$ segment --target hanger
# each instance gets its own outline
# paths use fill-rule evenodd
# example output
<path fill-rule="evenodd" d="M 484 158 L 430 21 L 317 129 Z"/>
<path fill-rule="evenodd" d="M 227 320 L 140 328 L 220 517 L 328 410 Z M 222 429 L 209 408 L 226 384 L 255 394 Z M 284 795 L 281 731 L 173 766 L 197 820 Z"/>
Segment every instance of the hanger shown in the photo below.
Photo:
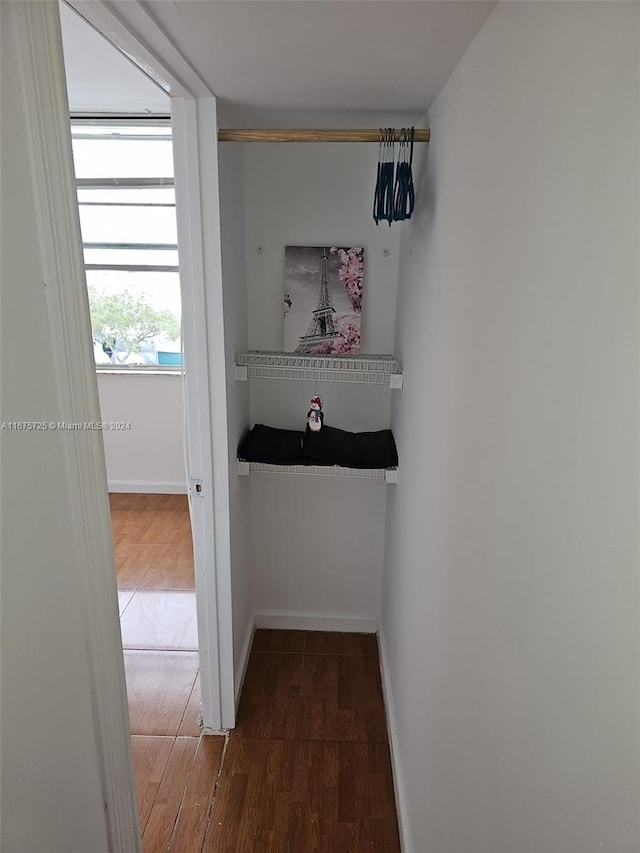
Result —
<path fill-rule="evenodd" d="M 415 194 L 412 175 L 412 168 L 413 148 L 415 136 L 415 128 L 413 127 L 409 130 L 403 128 L 400 132 L 400 142 L 394 194 L 394 221 L 402 221 L 411 218 L 415 204 Z"/>
<path fill-rule="evenodd" d="M 379 155 L 376 185 L 374 196 L 373 218 L 377 225 L 382 220 L 386 220 L 390 225 L 393 220 L 394 212 L 394 203 L 393 199 L 394 183 L 395 131 L 391 128 L 380 129 Z"/>
<path fill-rule="evenodd" d="M 415 127 L 408 129 L 402 128 L 398 134 L 399 146 L 397 166 L 395 164 L 395 143 L 396 131 L 392 128 L 379 129 L 379 152 L 373 208 L 373 218 L 377 225 L 382 221 L 387 221 L 390 227 L 392 221 L 403 221 L 411 218 L 415 204 L 415 193 L 412 174 L 413 149 L 415 138 Z"/>

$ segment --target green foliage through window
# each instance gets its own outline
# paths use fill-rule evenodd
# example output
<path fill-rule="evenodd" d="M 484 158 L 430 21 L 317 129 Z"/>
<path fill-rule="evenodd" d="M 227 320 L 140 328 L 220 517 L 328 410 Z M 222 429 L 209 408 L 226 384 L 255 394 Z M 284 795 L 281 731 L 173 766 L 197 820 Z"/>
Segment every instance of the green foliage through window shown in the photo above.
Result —
<path fill-rule="evenodd" d="M 151 307 L 143 297 L 126 292 L 121 292 L 110 294 L 99 293 L 89 285 L 89 300 L 94 338 L 104 345 L 102 349 L 114 351 L 118 343 L 123 344 L 127 355 L 140 352 L 142 344 L 161 336 L 168 341 L 176 341 L 180 335 L 180 326 L 176 317 L 168 310 L 158 311 Z"/>

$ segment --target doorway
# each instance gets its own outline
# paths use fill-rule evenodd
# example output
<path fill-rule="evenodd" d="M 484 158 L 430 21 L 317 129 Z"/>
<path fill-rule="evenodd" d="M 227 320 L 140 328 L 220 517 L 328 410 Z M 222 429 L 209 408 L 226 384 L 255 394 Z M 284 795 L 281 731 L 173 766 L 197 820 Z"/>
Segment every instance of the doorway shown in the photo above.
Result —
<path fill-rule="evenodd" d="M 122 406 L 134 413 L 138 430 L 103 432 L 110 493 L 173 495 L 174 507 L 187 505 L 194 549 L 183 544 L 172 572 L 192 571 L 190 580 L 172 578 L 161 566 L 173 541 L 155 541 L 163 547 L 155 580 L 185 600 L 187 591 L 196 602 L 197 629 L 191 620 L 175 646 L 185 641 L 191 652 L 194 632 L 198 635 L 203 726 L 214 732 L 234 725 L 234 699 L 228 513 L 223 485 L 228 483 L 226 423 L 216 418 L 210 396 L 224 397 L 224 342 L 219 320 L 206 316 L 205 288 L 212 307 L 215 287 L 221 287 L 220 260 L 207 258 L 207 276 L 203 271 L 205 251 L 210 253 L 214 240 L 205 241 L 197 225 L 218 181 L 208 173 L 206 189 L 200 191 L 200 168 L 209 158 L 198 154 L 198 121 L 208 113 L 204 109 L 194 122 L 193 103 L 170 97 L 158 79 L 130 61 L 130 51 L 114 47 L 113 26 L 90 20 L 98 5 L 77 9 L 59 3 L 69 110 L 83 125 L 74 129 L 74 149 L 114 151 L 117 164 L 110 172 L 105 164 L 108 158 L 98 156 L 76 171 L 82 195 L 81 219 L 95 228 L 108 217 L 110 233 L 85 233 L 85 259 L 94 315 L 103 312 L 93 330 L 102 418 L 127 428 L 129 419 Z M 145 299 L 145 318 L 157 326 L 137 340 L 115 343 L 112 327 L 114 290 L 125 290 L 135 282 L 125 297 L 127 312 Z M 121 590 L 152 583 L 153 576 L 126 578 L 129 559 L 118 571 Z M 121 616 L 131 622 L 136 602 L 132 596 Z M 130 546 L 152 544 L 143 532 L 144 541 L 129 541 Z"/>
<path fill-rule="evenodd" d="M 170 753 L 170 739 L 199 736 L 202 717 L 193 540 L 189 510 L 184 422 L 184 371 L 181 340 L 181 304 L 171 129 L 169 118 L 92 118 L 72 119 L 71 126 L 80 219 L 108 479 L 121 630 L 140 818 L 144 824 L 149 776 Z"/>

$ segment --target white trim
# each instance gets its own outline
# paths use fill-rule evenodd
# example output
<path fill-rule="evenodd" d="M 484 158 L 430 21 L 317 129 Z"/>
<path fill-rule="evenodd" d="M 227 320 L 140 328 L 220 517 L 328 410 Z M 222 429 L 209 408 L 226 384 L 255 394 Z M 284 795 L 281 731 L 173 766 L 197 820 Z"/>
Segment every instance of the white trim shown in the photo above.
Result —
<path fill-rule="evenodd" d="M 320 631 L 359 633 L 376 633 L 378 629 L 378 618 L 373 616 L 316 612 L 288 611 L 272 610 L 255 610 L 254 615 L 254 622 L 255 628 Z"/>
<path fill-rule="evenodd" d="M 244 682 L 255 629 L 255 615 L 253 612 L 249 619 L 241 652 L 235 676 L 235 706 L 237 711 Z"/>
<path fill-rule="evenodd" d="M 169 95 L 191 98 L 209 96 L 213 94 L 210 88 L 180 51 L 174 42 L 159 24 L 146 5 L 138 0 L 130 0 L 126 3 L 115 3 L 102 0 L 64 0 L 67 4 L 104 37 L 155 84 Z"/>
<path fill-rule="evenodd" d="M 108 480 L 108 492 L 113 493 L 163 494 L 188 494 L 188 490 L 186 481 L 181 482 L 163 481 L 120 481 Z"/>
<path fill-rule="evenodd" d="M 387 387 L 398 387 L 398 377 L 402 380 L 403 374 L 397 372 L 398 368 L 397 362 L 392 355 L 368 354 L 349 356 L 298 354 L 274 351 L 247 351 L 237 355 L 235 379 L 242 381 L 246 379 L 266 379 L 314 381 L 328 381 L 334 383 L 354 383 Z M 244 368 L 243 373 L 238 370 Z"/>
<path fill-rule="evenodd" d="M 91 338 L 91 330 L 76 196 L 58 4 L 44 1 L 11 4 L 19 47 L 21 80 L 26 121 L 26 140 L 29 150 L 48 313 L 52 339 L 59 342 L 52 355 L 61 413 L 71 422 L 100 421 L 100 412 Z M 82 592 L 86 655 L 91 676 L 96 749 L 101 765 L 102 784 L 109 849 L 115 853 L 137 853 L 141 848 L 134 782 L 123 658 L 116 600 L 116 583 L 102 434 L 97 431 L 71 431 L 65 443 L 67 475 L 72 486 L 70 496 L 78 570 L 77 583 Z"/>
<path fill-rule="evenodd" d="M 237 362 L 234 366 L 234 380 L 239 381 L 248 381 L 248 367 L 243 365 L 238 365 Z"/>
<path fill-rule="evenodd" d="M 385 637 L 381 624 L 378 631 L 378 641 L 380 668 L 391 757 L 395 800 L 400 840 L 401 853 L 413 853 L 413 849 L 410 832 L 404 781 L 399 754 L 399 744 L 397 720 L 394 707 Z"/>
<path fill-rule="evenodd" d="M 210 391 L 208 396 L 211 430 L 204 436 L 212 449 L 214 486 L 213 501 L 215 540 L 215 574 L 218 630 L 217 635 L 220 677 L 221 729 L 234 728 L 235 722 L 231 561 L 230 496 L 230 464 L 228 430 L 227 357 L 225 345 L 225 316 L 223 295 L 221 225 L 219 189 L 216 98 L 212 96 L 198 98 L 193 102 L 194 136 L 197 129 L 198 157 L 196 167 L 200 182 L 199 220 L 205 275 L 205 281 L 202 296 L 206 313 L 204 320 L 208 340 Z"/>
<path fill-rule="evenodd" d="M 190 500 L 194 547 L 204 727 L 216 730 L 231 728 L 235 725 L 231 582 L 231 551 L 229 521 L 229 466 L 226 409 L 226 364 L 224 344 L 221 255 L 216 136 L 217 130 L 215 98 L 184 99 L 173 97 L 171 101 L 173 125 L 176 207 L 180 257 L 185 375 L 185 408 L 189 481 L 201 480 L 202 491 Z"/>
<path fill-rule="evenodd" d="M 156 365 L 147 369 L 135 368 L 119 368 L 115 366 L 111 367 L 103 366 L 96 367 L 96 374 L 102 376 L 106 375 L 125 376 L 175 376 L 182 377 L 183 373 L 180 367 L 172 368 L 158 369 Z"/>
<path fill-rule="evenodd" d="M 369 469 L 359 468 L 351 468 L 335 465 L 283 465 L 261 462 L 248 462 L 237 458 L 236 463 L 236 472 L 238 476 L 248 476 L 252 474 L 260 474 L 297 475 L 302 476 L 346 478 L 365 480 L 374 480 L 383 481 L 388 484 L 396 484 L 398 480 L 398 468 Z"/>

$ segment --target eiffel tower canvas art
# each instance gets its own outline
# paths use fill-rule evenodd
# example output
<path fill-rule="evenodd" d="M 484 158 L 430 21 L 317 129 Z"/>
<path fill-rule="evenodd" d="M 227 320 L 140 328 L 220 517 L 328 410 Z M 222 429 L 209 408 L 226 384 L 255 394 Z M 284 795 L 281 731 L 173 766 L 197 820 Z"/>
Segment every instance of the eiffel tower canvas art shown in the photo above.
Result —
<path fill-rule="evenodd" d="M 360 352 L 360 326 L 363 284 L 364 250 L 359 247 L 310 247 L 288 246 L 285 250 L 284 345 L 284 351 L 305 354 L 356 354 Z"/>

